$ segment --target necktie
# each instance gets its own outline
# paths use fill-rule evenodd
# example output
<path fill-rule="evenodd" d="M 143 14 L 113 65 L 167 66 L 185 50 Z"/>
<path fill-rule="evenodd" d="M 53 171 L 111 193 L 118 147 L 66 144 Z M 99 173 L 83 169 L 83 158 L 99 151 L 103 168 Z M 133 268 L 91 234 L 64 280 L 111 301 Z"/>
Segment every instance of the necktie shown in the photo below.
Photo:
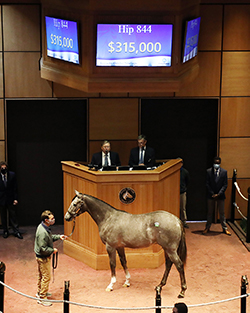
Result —
<path fill-rule="evenodd" d="M 216 175 L 215 180 L 216 181 L 218 181 L 219 177 L 219 170 L 217 169 L 215 173 L 215 177 Z"/>
<path fill-rule="evenodd" d="M 105 156 L 104 166 L 108 166 L 108 155 L 106 153 Z"/>
<path fill-rule="evenodd" d="M 143 153 L 144 149 L 141 149 L 140 154 L 139 164 L 145 163 L 144 162 L 144 161 L 143 158 L 144 160 Z"/>
<path fill-rule="evenodd" d="M 3 181 L 6 188 L 7 185 L 7 180 L 6 175 L 3 175 Z"/>

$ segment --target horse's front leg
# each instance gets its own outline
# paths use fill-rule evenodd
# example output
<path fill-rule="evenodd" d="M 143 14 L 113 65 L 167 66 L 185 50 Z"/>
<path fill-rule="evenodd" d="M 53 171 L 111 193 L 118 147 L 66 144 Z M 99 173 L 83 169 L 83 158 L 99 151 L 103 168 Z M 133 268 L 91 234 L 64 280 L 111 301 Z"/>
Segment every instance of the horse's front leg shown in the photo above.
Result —
<path fill-rule="evenodd" d="M 124 270 L 126 279 L 125 284 L 124 282 L 123 287 L 129 287 L 130 285 L 130 277 L 131 277 L 127 267 L 127 262 L 125 253 L 124 248 L 125 247 L 119 247 L 121 248 L 117 248 L 117 250 L 120 260 L 120 262 Z"/>
<path fill-rule="evenodd" d="M 111 276 L 111 281 L 109 285 L 107 286 L 106 291 L 112 291 L 114 283 L 116 283 L 116 253 L 116 249 L 107 244 L 106 245 L 106 249 L 108 253 L 110 262 Z"/>

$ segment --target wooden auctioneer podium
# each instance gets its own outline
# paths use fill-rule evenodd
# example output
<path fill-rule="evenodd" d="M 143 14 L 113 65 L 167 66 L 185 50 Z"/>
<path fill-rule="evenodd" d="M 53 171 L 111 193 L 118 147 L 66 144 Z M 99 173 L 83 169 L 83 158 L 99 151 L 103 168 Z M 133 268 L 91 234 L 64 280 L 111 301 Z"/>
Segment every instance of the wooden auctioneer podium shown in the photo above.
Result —
<path fill-rule="evenodd" d="M 88 167 L 72 161 L 63 161 L 62 163 L 64 190 L 64 214 L 66 213 L 71 202 L 75 194 L 75 190 L 98 198 L 117 208 L 133 214 L 138 214 L 161 210 L 165 210 L 179 217 L 180 191 L 180 177 L 181 159 L 173 159 L 160 166 L 153 170 L 113 171 L 91 171 Z M 80 261 L 97 270 L 109 269 L 109 260 L 105 245 L 101 242 L 97 226 L 88 213 L 84 213 L 76 218 L 76 226 L 73 234 L 68 240 L 64 241 L 64 253 Z M 129 268 L 158 268 L 164 261 L 164 254 L 162 248 L 156 244 L 149 247 L 141 249 L 132 249 L 126 248 L 126 254 Z M 68 222 L 64 221 L 64 232 L 67 236 L 71 233 L 73 226 L 73 222 Z M 130 191 L 128 200 L 125 195 L 126 191 Z M 117 267 L 120 268 L 120 263 L 117 256 Z"/>

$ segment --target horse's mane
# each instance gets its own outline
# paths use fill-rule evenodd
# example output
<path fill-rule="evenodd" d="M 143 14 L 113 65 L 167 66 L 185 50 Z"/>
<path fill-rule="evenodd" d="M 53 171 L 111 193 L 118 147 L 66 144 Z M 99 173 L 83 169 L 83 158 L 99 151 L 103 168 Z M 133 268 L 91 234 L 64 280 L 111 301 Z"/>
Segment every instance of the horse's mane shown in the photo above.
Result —
<path fill-rule="evenodd" d="M 83 195 L 90 197 L 88 198 L 92 198 L 98 201 L 99 202 L 100 202 L 108 206 L 114 210 L 126 213 L 129 213 L 124 210 L 121 210 L 114 207 L 102 200 L 91 195 L 85 194 Z"/>

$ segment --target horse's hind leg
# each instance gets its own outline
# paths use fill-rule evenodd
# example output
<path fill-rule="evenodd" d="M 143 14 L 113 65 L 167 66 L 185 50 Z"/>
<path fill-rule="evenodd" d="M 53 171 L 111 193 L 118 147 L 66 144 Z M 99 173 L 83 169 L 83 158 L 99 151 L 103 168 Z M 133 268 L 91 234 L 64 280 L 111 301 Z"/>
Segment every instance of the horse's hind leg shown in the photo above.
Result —
<path fill-rule="evenodd" d="M 130 285 L 130 274 L 127 267 L 127 262 L 125 252 L 123 247 L 121 248 L 117 248 L 117 250 L 120 260 L 120 262 L 123 268 L 125 273 L 126 279 L 125 283 L 122 285 L 125 287 L 129 287 Z"/>
<path fill-rule="evenodd" d="M 108 253 L 110 262 L 111 276 L 111 281 L 109 285 L 107 286 L 106 291 L 111 291 L 113 290 L 113 286 L 116 281 L 116 252 L 115 248 L 112 247 L 107 244 L 106 245 L 106 249 Z"/>
<path fill-rule="evenodd" d="M 170 271 L 173 263 L 169 258 L 165 251 L 164 250 L 165 256 L 165 271 L 163 275 L 162 279 L 159 285 L 154 288 L 158 291 L 161 291 L 162 287 L 167 284 L 166 283 L 166 282 Z"/>
<path fill-rule="evenodd" d="M 177 270 L 178 270 L 180 276 L 181 284 L 181 291 L 179 295 L 178 294 L 178 298 L 184 298 L 186 289 L 187 289 L 186 281 L 185 277 L 184 266 L 183 262 L 182 262 L 177 253 L 172 253 L 174 254 L 170 254 L 169 257 L 175 265 Z"/>

